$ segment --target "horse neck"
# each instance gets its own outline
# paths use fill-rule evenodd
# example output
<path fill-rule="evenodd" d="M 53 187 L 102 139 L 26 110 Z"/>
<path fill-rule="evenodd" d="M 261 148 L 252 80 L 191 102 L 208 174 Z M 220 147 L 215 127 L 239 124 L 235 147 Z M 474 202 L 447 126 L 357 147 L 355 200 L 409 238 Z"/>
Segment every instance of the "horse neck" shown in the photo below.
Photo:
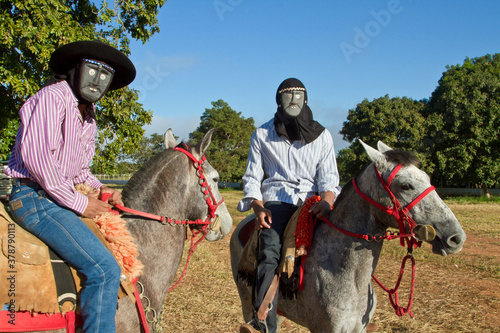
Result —
<path fill-rule="evenodd" d="M 330 219 L 334 225 L 344 229 L 344 230 L 359 234 L 373 234 L 385 231 L 386 227 L 382 225 L 376 215 L 378 215 L 373 206 L 361 197 L 355 190 L 352 182 L 349 182 L 342 190 L 341 194 L 334 204 L 334 209 L 331 214 Z"/>
<path fill-rule="evenodd" d="M 144 286 L 146 295 L 150 298 L 152 308 L 160 308 L 163 303 L 166 293 L 175 275 L 181 260 L 186 234 L 186 227 L 165 225 L 157 221 L 140 218 L 126 218 L 127 226 L 136 242 L 140 254 L 139 258 L 144 265 L 143 274 L 139 279 Z M 186 219 L 185 206 L 189 178 L 185 167 L 180 165 L 171 163 L 171 164 L 155 171 L 147 168 L 141 172 L 149 176 L 132 180 L 124 194 L 123 201 L 127 207 L 148 213 L 182 220 Z"/>
<path fill-rule="evenodd" d="M 122 193 L 125 204 L 136 207 L 129 207 L 136 209 L 147 209 L 159 211 L 171 210 L 181 206 L 178 205 L 170 205 L 169 201 L 173 200 L 177 197 L 171 194 L 179 191 L 180 187 L 187 181 L 187 177 L 185 173 L 185 168 L 181 164 L 180 155 L 174 155 L 173 150 L 167 150 L 155 156 L 149 161 L 145 163 L 141 169 L 134 174 L 125 187 Z"/>
<path fill-rule="evenodd" d="M 374 269 L 379 257 L 382 246 L 382 242 L 366 241 L 344 233 L 330 226 L 322 220 L 317 226 L 314 233 L 315 245 L 312 251 L 319 251 L 331 258 L 332 265 L 342 265 L 342 262 L 358 263 L 357 270 L 366 270 L 367 274 Z M 374 235 L 384 233 L 386 228 L 379 223 L 373 213 L 372 206 L 357 194 L 350 182 L 343 189 L 329 218 L 334 225 L 344 230 L 352 233 Z"/>

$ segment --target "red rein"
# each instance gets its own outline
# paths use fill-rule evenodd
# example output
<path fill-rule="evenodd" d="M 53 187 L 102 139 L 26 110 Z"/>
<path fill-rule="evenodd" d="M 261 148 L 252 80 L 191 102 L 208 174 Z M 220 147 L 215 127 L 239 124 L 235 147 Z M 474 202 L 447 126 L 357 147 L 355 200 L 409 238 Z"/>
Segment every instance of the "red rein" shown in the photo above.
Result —
<path fill-rule="evenodd" d="M 168 290 L 169 292 L 178 286 L 182 280 L 186 272 L 191 256 L 194 252 L 198 244 L 206 237 L 208 227 L 213 223 L 210 221 L 216 217 L 215 213 L 217 209 L 223 202 L 224 198 L 217 202 L 203 172 L 202 166 L 207 157 L 203 156 L 199 161 L 187 150 L 179 147 L 175 147 L 174 150 L 184 153 L 193 163 L 200 181 L 200 185 L 205 196 L 205 199 L 208 206 L 208 214 L 205 220 L 199 219 L 194 221 L 186 220 L 176 220 L 162 216 L 152 214 L 128 208 L 121 205 L 115 205 L 114 207 L 122 211 L 161 222 L 163 224 L 188 225 L 204 225 L 199 231 L 192 230 L 191 245 L 185 267 L 178 281 Z M 110 198 L 111 194 L 105 193 L 101 196 L 101 200 L 106 201 Z M 195 237 L 202 232 L 202 235 L 199 240 L 195 242 Z M 119 212 L 112 211 L 116 214 Z"/>
<path fill-rule="evenodd" d="M 208 227 L 213 223 L 210 221 L 216 217 L 215 213 L 217 209 L 223 202 L 223 198 L 218 203 L 204 175 L 202 166 L 207 157 L 204 156 L 198 161 L 188 150 L 175 146 L 174 150 L 184 153 L 193 163 L 200 181 L 200 185 L 202 189 L 208 208 L 208 214 L 205 220 L 199 219 L 194 221 L 186 220 L 176 220 L 162 216 L 152 214 L 128 208 L 121 205 L 113 206 L 121 211 L 158 221 L 163 224 L 186 225 L 203 225 L 199 231 L 192 229 L 191 245 L 185 265 L 182 273 L 178 280 L 168 291 L 169 292 L 178 286 L 184 277 L 188 267 L 191 256 L 194 253 L 197 246 L 206 236 Z M 140 318 L 141 326 L 146 333 L 149 333 L 149 328 L 144 310 L 137 288 L 137 280 L 134 281 L 136 302 Z M 106 202 L 112 195 L 108 193 L 104 193 L 101 197 L 101 200 Z M 195 238 L 202 232 L 202 236 L 195 243 Z M 118 212 L 114 211 L 109 208 L 110 211 L 118 215 Z"/>
<path fill-rule="evenodd" d="M 414 237 L 413 229 L 418 225 L 412 218 L 408 216 L 408 212 L 427 195 L 435 189 L 433 185 L 428 188 L 410 203 L 403 208 L 389 187 L 391 183 L 402 167 L 399 163 L 388 177 L 387 182 L 383 180 L 383 178 L 374 165 L 375 171 L 379 180 L 389 196 L 393 205 L 392 207 L 387 207 L 375 201 L 360 190 L 357 185 L 355 179 L 353 179 L 353 185 L 357 193 L 365 200 L 371 204 L 396 218 L 399 226 L 399 234 L 386 233 L 386 235 L 380 236 L 375 236 L 351 233 L 337 227 L 324 217 L 323 220 L 332 227 L 350 236 L 367 240 L 367 241 L 400 238 L 401 245 L 404 246 L 405 240 L 408 247 L 408 253 L 403 259 L 398 279 L 396 285 L 393 289 L 387 289 L 373 274 L 373 279 L 380 285 L 382 289 L 388 293 L 390 301 L 398 316 L 402 316 L 407 313 L 413 318 L 411 307 L 413 300 L 415 280 L 415 260 L 412 255 L 413 249 L 421 245 L 421 241 L 417 241 Z M 406 308 L 399 305 L 399 300 L 398 291 L 402 278 L 407 259 L 411 259 L 412 266 L 411 289 L 408 304 Z"/>

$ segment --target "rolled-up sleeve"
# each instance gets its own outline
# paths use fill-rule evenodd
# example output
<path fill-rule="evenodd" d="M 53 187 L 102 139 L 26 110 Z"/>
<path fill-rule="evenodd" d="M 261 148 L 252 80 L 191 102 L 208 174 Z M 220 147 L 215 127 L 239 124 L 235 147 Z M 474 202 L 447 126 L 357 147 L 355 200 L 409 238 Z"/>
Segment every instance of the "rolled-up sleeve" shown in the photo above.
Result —
<path fill-rule="evenodd" d="M 244 197 L 240 201 L 237 208 L 240 212 L 248 211 L 251 207 L 252 201 L 256 199 L 262 201 L 261 184 L 264 177 L 264 173 L 261 154 L 260 151 L 261 147 L 257 135 L 256 131 L 251 135 L 250 146 L 246 169 L 243 180 Z"/>
<path fill-rule="evenodd" d="M 325 192 L 330 191 L 334 193 L 337 197 L 340 192 L 339 179 L 339 175 L 337 166 L 336 162 L 334 146 L 332 137 L 329 131 L 325 129 L 321 135 L 323 136 L 323 146 L 322 151 L 321 158 L 317 166 L 317 180 L 318 192 Z"/>

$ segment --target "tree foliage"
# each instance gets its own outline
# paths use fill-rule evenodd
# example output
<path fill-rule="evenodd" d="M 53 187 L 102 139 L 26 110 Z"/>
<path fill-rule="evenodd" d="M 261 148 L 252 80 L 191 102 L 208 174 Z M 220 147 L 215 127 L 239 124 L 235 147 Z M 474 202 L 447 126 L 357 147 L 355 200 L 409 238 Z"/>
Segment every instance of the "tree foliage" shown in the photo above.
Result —
<path fill-rule="evenodd" d="M 99 39 L 107 42 L 116 47 L 126 54 L 130 54 L 129 43 L 129 36 L 144 43 L 155 33 L 159 31 L 157 19 L 158 10 L 164 4 L 164 0 L 127 0 L 113 2 L 113 7 L 108 7 L 108 2 L 104 1 L 99 5 L 89 0 L 2 0 L 0 6 L 0 80 L 0 159 L 5 159 L 13 146 L 19 121 L 17 114 L 22 104 L 42 86 L 51 75 L 48 65 L 50 56 L 57 47 L 73 41 Z M 105 172 L 113 172 L 117 155 L 130 153 L 144 134 L 142 126 L 151 122 L 152 112 L 144 109 L 138 102 L 137 92 L 126 87 L 108 94 L 98 103 L 98 146 L 96 154 L 96 169 Z"/>
<path fill-rule="evenodd" d="M 256 128 L 255 127 L 253 118 L 244 118 L 240 112 L 235 111 L 224 101 L 220 99 L 211 103 L 213 107 L 209 109 L 207 108 L 201 117 L 200 125 L 197 130 L 189 135 L 191 143 L 197 143 L 210 128 L 214 128 L 211 144 L 207 152 L 207 156 L 212 166 L 218 170 L 220 176 L 220 180 L 224 182 L 236 182 L 240 181 L 244 173 L 248 154 L 251 135 Z"/>
<path fill-rule="evenodd" d="M 463 65 L 448 66 L 440 80 L 438 86 L 431 96 L 426 114 L 429 119 L 429 133 L 427 140 L 427 152 L 433 156 L 432 161 L 435 165 L 435 174 L 456 182 L 471 183 L 481 185 L 486 193 L 488 188 L 499 182 L 500 178 L 500 54 L 488 55 L 471 59 L 466 58 Z"/>
<path fill-rule="evenodd" d="M 426 103 L 403 97 L 390 98 L 386 95 L 372 101 L 364 100 L 353 109 L 349 110 L 347 119 L 340 132 L 345 140 L 353 144 L 349 147 L 341 150 L 337 158 L 340 177 L 345 181 L 354 177 L 359 170 L 369 161 L 361 145 L 356 141 L 360 139 L 371 146 L 375 146 L 379 139 L 391 147 L 419 151 L 421 141 L 425 135 L 425 120 L 421 113 Z M 418 154 L 421 160 L 425 161 L 424 154 Z"/>
<path fill-rule="evenodd" d="M 499 183 L 500 177 L 500 54 L 487 55 L 471 59 L 467 57 L 462 65 L 448 66 L 429 100 L 416 101 L 406 98 L 395 98 L 389 99 L 387 95 L 372 101 L 365 100 L 353 110 L 349 110 L 348 117 L 340 133 L 344 135 L 344 139 L 352 143 L 349 147 L 340 151 L 337 160 L 342 180 L 351 179 L 367 160 L 355 139 L 360 139 L 373 146 L 380 139 L 390 146 L 415 151 L 422 162 L 422 168 L 431 175 L 433 182 L 438 182 L 442 185 L 460 185 L 468 183 L 481 186 L 487 195 L 488 189 Z"/>
<path fill-rule="evenodd" d="M 165 149 L 164 136 L 157 133 L 153 133 L 149 138 L 144 136 L 139 143 L 139 147 L 135 151 L 130 154 L 122 156 L 120 160 L 127 161 L 132 165 L 128 167 L 129 173 L 136 172 L 146 162 L 152 157 L 156 155 Z M 177 139 L 179 137 L 173 136 Z"/>

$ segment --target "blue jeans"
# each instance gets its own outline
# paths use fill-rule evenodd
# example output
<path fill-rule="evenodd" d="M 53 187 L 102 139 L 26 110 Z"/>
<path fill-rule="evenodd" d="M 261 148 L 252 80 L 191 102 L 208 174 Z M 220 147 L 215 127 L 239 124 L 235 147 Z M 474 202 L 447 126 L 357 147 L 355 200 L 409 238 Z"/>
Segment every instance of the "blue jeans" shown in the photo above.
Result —
<path fill-rule="evenodd" d="M 271 229 L 261 229 L 259 232 L 259 248 L 257 258 L 257 265 L 255 283 L 255 297 L 253 303 L 255 314 L 260 307 L 276 273 L 281 257 L 281 251 L 283 240 L 283 235 L 286 227 L 291 217 L 298 208 L 298 206 L 286 203 L 272 201 L 274 202 L 267 202 L 264 206 L 271 211 L 272 217 Z M 269 312 L 266 319 L 267 329 L 267 333 L 274 333 L 277 329 L 277 310 L 278 290 L 272 302 L 272 308 Z"/>
<path fill-rule="evenodd" d="M 80 296 L 81 312 L 84 323 L 83 332 L 93 332 L 111 333 L 116 331 L 115 322 L 115 317 L 117 305 L 117 296 L 120 283 L 120 267 L 111 253 L 75 213 L 56 204 L 42 189 L 38 184 L 33 182 L 29 185 L 14 184 L 10 200 L 10 206 L 13 217 L 17 223 L 43 241 L 62 258 L 74 267 L 77 271 L 85 276 Z"/>

